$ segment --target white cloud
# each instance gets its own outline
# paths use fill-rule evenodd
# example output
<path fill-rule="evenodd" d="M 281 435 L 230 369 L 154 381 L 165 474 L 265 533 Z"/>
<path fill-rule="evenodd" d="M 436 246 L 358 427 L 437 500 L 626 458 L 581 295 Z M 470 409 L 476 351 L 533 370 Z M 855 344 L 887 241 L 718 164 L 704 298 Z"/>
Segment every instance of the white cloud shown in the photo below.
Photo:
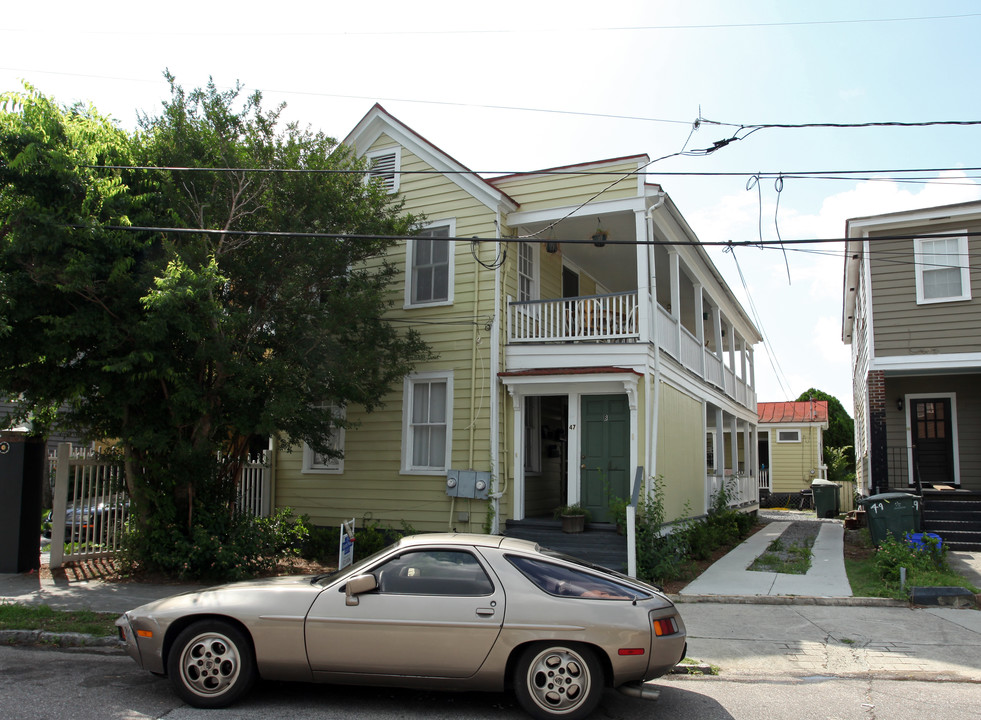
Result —
<path fill-rule="evenodd" d="M 812 386 L 836 396 L 850 412 L 851 404 L 850 348 L 841 342 L 841 315 L 843 264 L 841 243 L 817 245 L 785 245 L 792 283 L 788 284 L 784 256 L 778 248 L 767 249 L 739 248 L 734 252 L 760 316 L 759 321 L 788 385 L 787 393 L 781 386 L 762 346 L 756 347 L 757 393 L 759 400 L 791 399 Z M 941 176 L 944 182 L 935 182 L 921 187 L 893 182 L 862 181 L 847 190 L 819 199 L 817 212 L 802 212 L 788 203 L 790 195 L 781 198 L 778 219 L 782 239 L 842 238 L 849 218 L 970 201 L 981 198 L 981 186 L 961 172 L 948 172 Z M 724 196 L 714 206 L 690 213 L 688 220 L 703 241 L 752 241 L 759 238 L 761 211 L 756 191 Z M 751 313 L 733 258 L 715 249 L 711 256 L 747 311 Z M 762 211 L 762 233 L 765 240 L 777 240 L 774 224 L 775 203 L 764 196 Z M 797 192 L 792 197 L 802 199 Z"/>

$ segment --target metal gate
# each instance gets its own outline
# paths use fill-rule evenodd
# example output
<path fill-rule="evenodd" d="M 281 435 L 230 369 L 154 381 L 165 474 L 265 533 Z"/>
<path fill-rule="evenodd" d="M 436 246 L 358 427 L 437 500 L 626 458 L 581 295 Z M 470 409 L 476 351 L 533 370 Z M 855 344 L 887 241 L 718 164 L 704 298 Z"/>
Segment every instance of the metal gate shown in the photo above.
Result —
<path fill-rule="evenodd" d="M 56 568 L 70 561 L 110 557 L 119 551 L 130 509 L 130 502 L 127 495 L 122 463 L 119 459 L 84 448 L 73 447 L 69 442 L 58 445 L 56 460 L 51 529 L 51 545 L 49 567 Z M 241 466 L 237 494 L 237 509 L 260 516 L 269 516 L 271 507 L 269 450 L 256 460 Z"/>

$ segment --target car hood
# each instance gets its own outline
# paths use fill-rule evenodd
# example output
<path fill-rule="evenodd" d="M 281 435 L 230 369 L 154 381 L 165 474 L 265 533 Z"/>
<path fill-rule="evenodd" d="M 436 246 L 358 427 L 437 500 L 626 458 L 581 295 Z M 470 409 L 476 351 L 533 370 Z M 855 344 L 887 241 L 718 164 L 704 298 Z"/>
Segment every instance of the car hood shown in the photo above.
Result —
<path fill-rule="evenodd" d="M 127 614 L 131 616 L 152 616 L 159 617 L 172 614 L 201 613 L 218 611 L 226 614 L 241 610 L 262 613 L 279 609 L 285 612 L 304 612 L 317 594 L 323 591 L 324 587 L 312 583 L 314 576 L 287 576 L 243 581 L 180 593 L 151 602 L 130 610 Z"/>

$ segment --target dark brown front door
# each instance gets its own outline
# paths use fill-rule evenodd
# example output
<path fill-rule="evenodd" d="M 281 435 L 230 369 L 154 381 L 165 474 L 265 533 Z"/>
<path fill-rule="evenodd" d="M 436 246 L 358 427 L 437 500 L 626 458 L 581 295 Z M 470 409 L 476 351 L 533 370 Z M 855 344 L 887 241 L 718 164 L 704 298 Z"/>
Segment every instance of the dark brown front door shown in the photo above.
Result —
<path fill-rule="evenodd" d="M 921 483 L 928 484 L 953 484 L 955 480 L 953 450 L 951 403 L 950 398 L 914 399 L 910 401 L 914 468 L 914 473 L 918 473 Z"/>

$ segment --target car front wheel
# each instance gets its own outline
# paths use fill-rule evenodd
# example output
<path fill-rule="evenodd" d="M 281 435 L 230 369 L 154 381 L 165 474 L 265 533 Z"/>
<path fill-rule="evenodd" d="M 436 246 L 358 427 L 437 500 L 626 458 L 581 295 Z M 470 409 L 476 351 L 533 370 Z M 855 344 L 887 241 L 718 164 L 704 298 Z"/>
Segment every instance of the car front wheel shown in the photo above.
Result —
<path fill-rule="evenodd" d="M 255 659 L 251 644 L 246 636 L 232 624 L 218 620 L 202 620 L 191 625 L 178 634 L 168 658 L 168 674 L 178 695 L 191 706 L 202 708 L 220 708 L 232 704 L 246 693 L 254 682 L 257 676 Z"/>
<path fill-rule="evenodd" d="M 526 649 L 517 664 L 514 685 L 517 700 L 529 714 L 540 720 L 552 720 L 559 717 L 568 720 L 579 720 L 588 716 L 598 705 L 604 689 L 604 675 L 594 651 L 587 647 L 572 643 L 550 643 L 534 645 Z"/>

